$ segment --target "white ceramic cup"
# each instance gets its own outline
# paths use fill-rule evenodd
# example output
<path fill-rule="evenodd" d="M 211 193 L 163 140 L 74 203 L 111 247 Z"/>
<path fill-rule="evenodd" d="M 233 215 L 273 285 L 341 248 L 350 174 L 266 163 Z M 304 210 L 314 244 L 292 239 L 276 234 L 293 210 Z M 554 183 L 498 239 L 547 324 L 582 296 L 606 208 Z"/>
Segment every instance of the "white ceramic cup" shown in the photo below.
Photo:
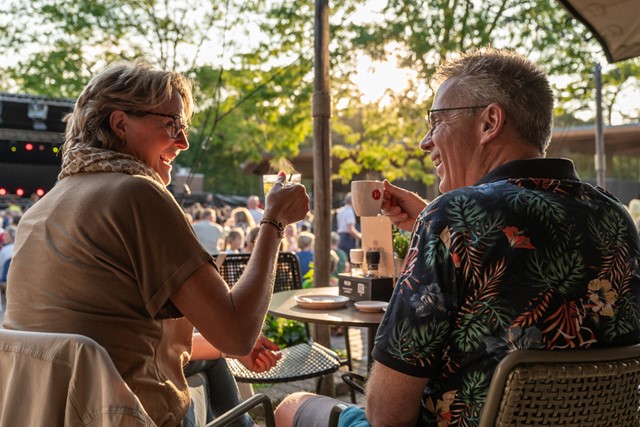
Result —
<path fill-rule="evenodd" d="M 359 180 L 357 181 L 352 181 L 351 186 L 352 205 L 356 215 L 361 216 L 376 216 L 380 213 L 382 206 L 384 189 L 384 185 L 382 181 L 368 180 Z"/>

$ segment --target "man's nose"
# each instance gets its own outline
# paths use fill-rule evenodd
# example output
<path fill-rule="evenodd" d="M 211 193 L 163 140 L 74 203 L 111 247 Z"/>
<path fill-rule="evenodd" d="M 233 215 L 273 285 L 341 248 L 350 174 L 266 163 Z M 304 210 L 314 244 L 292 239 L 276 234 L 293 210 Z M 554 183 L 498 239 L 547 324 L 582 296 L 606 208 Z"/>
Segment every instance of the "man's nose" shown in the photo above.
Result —
<path fill-rule="evenodd" d="M 420 143 L 419 146 L 421 150 L 426 151 L 428 152 L 432 150 L 433 145 L 433 141 L 431 137 L 432 134 L 430 130 L 423 138 Z"/>

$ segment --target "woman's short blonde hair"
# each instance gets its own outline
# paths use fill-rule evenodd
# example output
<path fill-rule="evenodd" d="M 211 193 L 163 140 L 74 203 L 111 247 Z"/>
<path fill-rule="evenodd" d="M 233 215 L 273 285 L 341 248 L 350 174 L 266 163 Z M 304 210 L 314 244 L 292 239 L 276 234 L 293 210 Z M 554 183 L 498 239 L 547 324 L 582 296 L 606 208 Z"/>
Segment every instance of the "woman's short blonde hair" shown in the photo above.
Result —
<path fill-rule="evenodd" d="M 120 143 L 120 139 L 112 130 L 110 124 L 110 116 L 113 111 L 145 111 L 154 109 L 169 100 L 177 93 L 182 99 L 187 122 L 193 114 L 192 84 L 188 78 L 176 72 L 156 69 L 143 58 L 133 62 L 121 61 L 108 66 L 88 83 L 77 100 L 73 112 L 65 117 L 67 123 L 63 153 L 76 146 L 112 149 L 114 145 Z"/>

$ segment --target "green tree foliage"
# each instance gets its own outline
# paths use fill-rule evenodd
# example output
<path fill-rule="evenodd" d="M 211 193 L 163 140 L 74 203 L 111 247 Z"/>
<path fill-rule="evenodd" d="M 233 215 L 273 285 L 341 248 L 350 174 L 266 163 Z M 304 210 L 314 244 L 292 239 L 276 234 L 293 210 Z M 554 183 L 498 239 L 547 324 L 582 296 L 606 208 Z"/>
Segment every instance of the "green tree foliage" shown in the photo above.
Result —
<path fill-rule="evenodd" d="M 198 111 L 192 123 L 191 150 L 179 160 L 186 166 L 198 166 L 207 176 L 207 190 L 232 193 L 236 188 L 258 189 L 257 177 L 247 177 L 242 170 L 243 165 L 266 158 L 293 158 L 302 147 L 311 145 L 314 41 L 314 2 L 307 0 L 33 0 L 27 1 L 5 0 L 0 7 L 0 55 L 6 59 L 0 69 L 0 90 L 74 98 L 92 75 L 113 60 L 144 56 L 160 66 L 184 72 L 194 79 Z M 431 185 L 434 181 L 431 161 L 417 146 L 427 129 L 424 116 L 432 101 L 433 90 L 428 81 L 438 65 L 458 51 L 487 46 L 511 48 L 532 58 L 552 75 L 557 98 L 557 116 L 565 127 L 593 118 L 594 107 L 593 63 L 604 63 L 601 49 L 589 32 L 553 0 L 387 0 L 378 11 L 371 10 L 372 2 L 361 0 L 330 1 L 330 34 L 333 153 L 339 164 L 336 178 L 345 182 L 367 170 L 377 171 L 389 179 L 412 178 Z M 405 89 L 397 93 L 387 92 L 381 102 L 363 102 L 362 90 L 352 82 L 358 62 L 365 56 L 382 61 L 391 60 L 416 73 Z M 625 122 L 636 121 L 640 112 L 621 110 L 615 103 L 622 92 L 638 88 L 639 61 L 631 60 L 607 67 L 603 73 L 605 118 L 609 123 L 617 117 Z M 365 7 L 376 13 L 363 17 Z"/>

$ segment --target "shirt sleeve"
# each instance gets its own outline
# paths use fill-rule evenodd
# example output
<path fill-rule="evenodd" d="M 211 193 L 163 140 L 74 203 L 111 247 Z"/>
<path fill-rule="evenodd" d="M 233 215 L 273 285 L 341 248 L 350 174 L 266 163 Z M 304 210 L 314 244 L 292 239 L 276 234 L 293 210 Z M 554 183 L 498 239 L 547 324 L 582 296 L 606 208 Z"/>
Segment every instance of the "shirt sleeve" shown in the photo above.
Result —
<path fill-rule="evenodd" d="M 207 262 L 215 266 L 213 259 L 200 244 L 183 211 L 169 192 L 151 180 L 141 178 L 134 181 L 123 203 L 129 208 L 123 211 L 128 218 L 121 218 L 126 231 L 122 236 L 126 241 L 126 248 L 146 309 L 152 317 L 156 317 L 169 301 L 170 296 L 180 286 L 199 268 Z"/>

